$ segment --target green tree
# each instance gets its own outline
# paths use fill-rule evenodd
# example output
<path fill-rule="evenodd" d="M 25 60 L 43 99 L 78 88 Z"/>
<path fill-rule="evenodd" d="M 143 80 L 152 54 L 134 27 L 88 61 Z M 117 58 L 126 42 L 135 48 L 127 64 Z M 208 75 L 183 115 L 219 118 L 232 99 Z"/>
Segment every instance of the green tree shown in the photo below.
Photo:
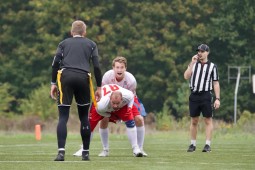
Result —
<path fill-rule="evenodd" d="M 10 84 L 6 83 L 2 84 L 0 84 L 0 102 L 1 100 L 0 105 L 0 116 L 9 117 L 13 116 L 13 108 L 12 108 L 17 101 L 16 100 L 14 96 L 13 95 L 13 94 Z"/>

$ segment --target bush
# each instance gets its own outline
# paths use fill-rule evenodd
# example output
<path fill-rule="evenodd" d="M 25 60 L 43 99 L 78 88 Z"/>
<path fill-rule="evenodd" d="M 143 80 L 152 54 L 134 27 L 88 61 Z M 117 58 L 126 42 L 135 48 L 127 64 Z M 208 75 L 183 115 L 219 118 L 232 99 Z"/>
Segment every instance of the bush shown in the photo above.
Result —
<path fill-rule="evenodd" d="M 238 121 L 237 120 L 237 124 L 236 128 L 238 128 L 240 130 L 247 132 L 255 133 L 255 114 L 251 114 L 250 112 L 245 110 L 241 115 Z"/>
<path fill-rule="evenodd" d="M 24 115 L 35 116 L 39 116 L 42 120 L 46 120 L 52 118 L 56 118 L 58 115 L 56 102 L 51 99 L 49 95 L 50 91 L 50 86 L 48 85 L 41 85 L 41 87 L 35 90 L 29 95 L 28 99 L 25 99 L 21 101 L 20 111 L 21 110 L 23 114 Z"/>
<path fill-rule="evenodd" d="M 173 130 L 176 126 L 176 122 L 174 118 L 171 114 L 171 112 L 166 104 L 164 104 L 163 109 L 163 110 L 156 115 L 156 129 L 159 130 Z"/>

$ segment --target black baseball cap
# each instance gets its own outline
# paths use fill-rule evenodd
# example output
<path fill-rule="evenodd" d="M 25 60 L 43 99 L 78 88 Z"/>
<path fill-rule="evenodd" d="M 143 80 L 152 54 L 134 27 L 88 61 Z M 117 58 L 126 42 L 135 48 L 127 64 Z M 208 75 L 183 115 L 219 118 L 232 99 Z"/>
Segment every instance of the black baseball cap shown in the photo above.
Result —
<path fill-rule="evenodd" d="M 210 50 L 208 45 L 204 44 L 200 44 L 202 45 L 199 45 L 196 51 L 205 51 L 209 52 L 209 50 Z"/>

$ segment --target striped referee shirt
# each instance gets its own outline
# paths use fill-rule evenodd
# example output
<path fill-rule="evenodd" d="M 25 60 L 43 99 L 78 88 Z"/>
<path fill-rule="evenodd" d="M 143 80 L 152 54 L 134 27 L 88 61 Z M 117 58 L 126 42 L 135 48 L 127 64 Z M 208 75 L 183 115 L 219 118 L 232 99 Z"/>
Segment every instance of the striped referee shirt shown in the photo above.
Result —
<path fill-rule="evenodd" d="M 218 81 L 219 79 L 219 77 L 217 67 L 215 64 L 209 61 L 205 62 L 207 63 L 202 63 L 199 61 L 196 63 L 195 63 L 192 69 L 192 73 L 189 84 L 190 88 L 192 92 L 201 92 L 210 91 L 213 89 L 212 82 L 214 81 Z"/>

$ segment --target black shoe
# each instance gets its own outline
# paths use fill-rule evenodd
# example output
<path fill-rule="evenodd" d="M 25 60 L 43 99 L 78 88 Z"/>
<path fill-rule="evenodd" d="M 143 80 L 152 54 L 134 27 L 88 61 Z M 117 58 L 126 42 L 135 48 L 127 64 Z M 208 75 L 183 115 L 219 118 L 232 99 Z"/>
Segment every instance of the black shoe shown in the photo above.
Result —
<path fill-rule="evenodd" d="M 201 151 L 204 152 L 211 152 L 211 147 L 207 144 L 203 147 L 205 148 Z"/>
<path fill-rule="evenodd" d="M 57 156 L 54 161 L 64 161 L 65 153 L 65 151 L 59 151 Z"/>
<path fill-rule="evenodd" d="M 195 152 L 196 148 L 196 146 L 195 146 L 192 144 L 191 144 L 188 149 L 187 152 Z"/>
<path fill-rule="evenodd" d="M 85 161 L 89 161 L 90 160 L 89 157 L 89 151 L 82 151 L 82 160 Z"/>

